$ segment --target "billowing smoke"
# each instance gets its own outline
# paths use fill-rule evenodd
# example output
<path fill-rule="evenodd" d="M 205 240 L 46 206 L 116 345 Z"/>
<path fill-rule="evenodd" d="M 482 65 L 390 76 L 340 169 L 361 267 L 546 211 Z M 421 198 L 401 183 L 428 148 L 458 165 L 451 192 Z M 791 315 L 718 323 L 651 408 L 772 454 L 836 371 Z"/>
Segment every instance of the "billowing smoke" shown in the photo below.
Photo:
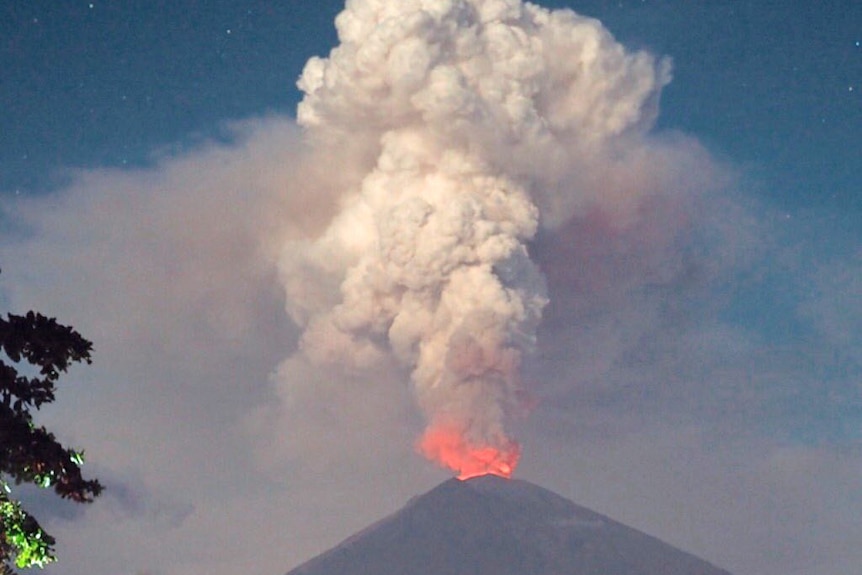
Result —
<path fill-rule="evenodd" d="M 284 242 L 279 251 L 279 268 L 291 317 L 304 328 L 300 346 L 305 361 L 322 366 L 338 365 L 357 374 L 394 359 L 406 372 L 428 427 L 417 444 L 422 453 L 464 477 L 484 473 L 511 474 L 519 458 L 519 446 L 506 430 L 507 422 L 525 411 L 521 364 L 536 342 L 536 331 L 548 298 L 543 276 L 530 257 L 530 244 L 541 226 L 554 229 L 595 204 L 624 218 L 636 211 L 638 198 L 664 183 L 643 167 L 669 161 L 659 145 L 642 145 L 656 116 L 660 89 L 670 80 L 669 64 L 646 53 L 626 51 L 597 21 L 567 11 L 552 11 L 517 0 L 350 0 L 336 22 L 341 43 L 328 57 L 309 60 L 298 86 L 306 93 L 297 113 L 315 157 L 324 158 L 338 183 L 335 216 L 318 231 Z"/>

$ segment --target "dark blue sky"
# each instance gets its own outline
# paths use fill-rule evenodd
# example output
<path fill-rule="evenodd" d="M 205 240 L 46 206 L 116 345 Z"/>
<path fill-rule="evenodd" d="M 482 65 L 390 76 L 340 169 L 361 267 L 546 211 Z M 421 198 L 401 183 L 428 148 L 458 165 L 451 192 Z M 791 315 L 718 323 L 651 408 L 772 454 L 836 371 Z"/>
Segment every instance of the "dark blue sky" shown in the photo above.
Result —
<path fill-rule="evenodd" d="M 3 64 L 0 157 L 3 189 L 42 189 L 51 182 L 46 173 L 63 166 L 118 165 L 143 162 L 153 150 L 217 132 L 222 121 L 256 115 L 267 111 L 292 112 L 299 97 L 293 84 L 309 54 L 324 51 L 336 41 L 332 23 L 337 3 L 285 2 L 148 2 L 40 2 L 5 2 L 0 21 L 3 40 L 0 57 Z"/>
<path fill-rule="evenodd" d="M 57 184 L 57 170 L 66 166 L 141 164 L 158 148 L 181 146 L 201 137 L 217 135 L 223 122 L 272 111 L 292 114 L 300 94 L 293 85 L 309 55 L 325 55 L 336 40 L 332 22 L 343 3 L 331 0 L 317 2 L 211 1 L 55 1 L 7 2 L 0 10 L 0 103 L 0 190 L 40 191 Z M 815 2 L 646 0 L 604 1 L 552 1 L 545 5 L 570 8 L 598 18 L 626 44 L 673 57 L 675 81 L 665 90 L 660 125 L 687 130 L 758 177 L 762 195 L 786 210 L 815 209 L 862 215 L 862 156 L 859 152 L 862 122 L 862 4 L 849 0 Z"/>

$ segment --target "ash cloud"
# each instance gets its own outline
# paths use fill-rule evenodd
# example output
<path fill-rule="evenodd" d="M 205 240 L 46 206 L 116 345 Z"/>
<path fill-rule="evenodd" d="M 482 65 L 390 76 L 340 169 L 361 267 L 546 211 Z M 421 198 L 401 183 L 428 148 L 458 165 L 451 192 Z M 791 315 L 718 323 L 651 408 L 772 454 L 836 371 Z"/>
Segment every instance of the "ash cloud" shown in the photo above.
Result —
<path fill-rule="evenodd" d="M 304 330 L 300 346 L 305 359 L 316 365 L 335 364 L 372 372 L 391 358 L 409 373 L 416 398 L 428 424 L 419 447 L 425 454 L 460 474 L 492 470 L 508 474 L 517 462 L 519 451 L 506 426 L 525 411 L 522 361 L 535 349 L 536 331 L 548 300 L 545 280 L 529 251 L 542 247 L 535 240 L 540 228 L 556 233 L 587 213 L 600 213 L 612 228 L 637 227 L 641 212 L 660 202 L 684 219 L 684 204 L 718 172 L 704 152 L 689 139 L 650 136 L 662 87 L 670 81 L 670 62 L 643 52 L 628 52 L 597 21 L 567 11 L 551 11 L 524 2 L 476 1 L 439 2 L 350 2 L 336 22 L 341 43 L 328 57 L 309 60 L 298 86 L 306 93 L 297 114 L 316 155 L 343 160 L 353 178 L 339 191 L 338 210 L 322 233 L 286 243 L 278 263 L 290 315 Z M 682 231 L 680 222 L 671 222 L 668 237 Z M 287 375 L 281 386 L 295 385 Z"/>

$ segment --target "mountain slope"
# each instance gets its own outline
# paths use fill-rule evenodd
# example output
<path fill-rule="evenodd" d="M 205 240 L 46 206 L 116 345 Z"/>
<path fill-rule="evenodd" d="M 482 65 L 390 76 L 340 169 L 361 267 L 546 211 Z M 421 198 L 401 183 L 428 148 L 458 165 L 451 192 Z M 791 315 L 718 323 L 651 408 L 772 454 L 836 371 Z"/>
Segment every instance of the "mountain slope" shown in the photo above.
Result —
<path fill-rule="evenodd" d="M 545 489 L 523 481 L 484 476 L 466 481 L 453 479 L 412 500 L 398 512 L 351 537 L 336 547 L 288 573 L 292 575 L 731 575 L 725 571 L 656 539 L 575 504 Z"/>

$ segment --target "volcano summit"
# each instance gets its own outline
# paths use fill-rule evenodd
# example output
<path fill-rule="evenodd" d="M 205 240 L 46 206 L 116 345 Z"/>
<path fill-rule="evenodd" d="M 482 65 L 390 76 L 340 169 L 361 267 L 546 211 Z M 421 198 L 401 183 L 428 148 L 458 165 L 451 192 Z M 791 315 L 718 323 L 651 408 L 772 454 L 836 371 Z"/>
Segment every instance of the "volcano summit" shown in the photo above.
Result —
<path fill-rule="evenodd" d="M 401 510 L 349 538 L 334 548 L 291 571 L 287 575 L 662 575 L 726 575 L 730 573 L 656 539 L 575 504 L 559 495 L 527 482 L 488 475 L 464 481 L 452 479 L 407 503 Z"/>

